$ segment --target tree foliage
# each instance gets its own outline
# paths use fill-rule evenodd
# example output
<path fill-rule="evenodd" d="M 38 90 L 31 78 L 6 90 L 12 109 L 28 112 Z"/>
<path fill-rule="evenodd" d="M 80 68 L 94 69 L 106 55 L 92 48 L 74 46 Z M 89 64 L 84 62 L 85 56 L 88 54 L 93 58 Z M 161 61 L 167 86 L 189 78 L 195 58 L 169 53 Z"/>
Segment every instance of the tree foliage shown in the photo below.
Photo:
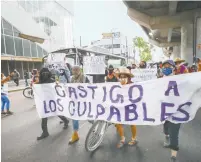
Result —
<path fill-rule="evenodd" d="M 142 37 L 135 37 L 133 40 L 133 46 L 138 48 L 140 56 L 141 61 L 147 61 L 152 60 L 151 50 L 153 49 L 153 46 L 147 42 L 146 43 Z"/>

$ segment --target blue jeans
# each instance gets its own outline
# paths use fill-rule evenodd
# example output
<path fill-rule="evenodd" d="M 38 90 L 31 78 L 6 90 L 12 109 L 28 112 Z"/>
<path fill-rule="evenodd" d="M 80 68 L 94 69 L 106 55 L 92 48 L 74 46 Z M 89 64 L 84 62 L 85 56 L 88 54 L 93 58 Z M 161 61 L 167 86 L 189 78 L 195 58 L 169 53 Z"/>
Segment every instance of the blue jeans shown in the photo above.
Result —
<path fill-rule="evenodd" d="M 4 107 L 6 107 L 6 110 L 9 110 L 10 106 L 10 100 L 9 100 L 7 95 L 3 95 L 2 93 L 1 97 L 1 101 L 2 103 L 1 107 L 1 111 L 4 111 Z"/>
<path fill-rule="evenodd" d="M 73 124 L 73 129 L 74 131 L 78 131 L 79 127 L 79 121 L 77 120 L 72 120 Z"/>

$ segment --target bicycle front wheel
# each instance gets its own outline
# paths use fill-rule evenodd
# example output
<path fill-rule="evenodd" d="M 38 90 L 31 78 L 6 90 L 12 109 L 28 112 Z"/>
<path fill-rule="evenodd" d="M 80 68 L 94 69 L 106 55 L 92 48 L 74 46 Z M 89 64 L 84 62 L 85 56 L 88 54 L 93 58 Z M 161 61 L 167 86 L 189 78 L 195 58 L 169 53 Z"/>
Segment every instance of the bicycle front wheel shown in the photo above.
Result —
<path fill-rule="evenodd" d="M 108 123 L 104 121 L 96 121 L 92 126 L 89 131 L 86 138 L 85 143 L 85 148 L 86 150 L 91 152 L 97 149 L 102 142 L 108 126 Z"/>
<path fill-rule="evenodd" d="M 24 97 L 29 98 L 33 98 L 33 91 L 31 87 L 28 87 L 24 89 L 23 92 Z"/>

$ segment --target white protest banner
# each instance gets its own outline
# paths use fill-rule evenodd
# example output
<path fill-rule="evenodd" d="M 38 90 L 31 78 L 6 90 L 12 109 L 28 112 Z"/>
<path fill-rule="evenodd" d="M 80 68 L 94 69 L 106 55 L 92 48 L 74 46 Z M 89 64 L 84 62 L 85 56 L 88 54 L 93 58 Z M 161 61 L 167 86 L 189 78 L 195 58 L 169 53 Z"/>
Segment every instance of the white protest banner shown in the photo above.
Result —
<path fill-rule="evenodd" d="M 132 69 L 131 72 L 134 76 L 132 79 L 133 82 L 138 82 L 150 80 L 158 78 L 157 77 L 157 68 L 152 68 L 150 69 Z"/>
<path fill-rule="evenodd" d="M 117 83 L 83 84 L 75 84 L 57 85 L 53 83 L 47 84 L 35 84 L 33 88 L 34 92 L 34 97 L 38 114 L 43 118 L 51 116 L 61 115 L 78 120 L 102 120 L 114 123 L 119 123 L 131 125 L 131 124 L 140 125 L 157 125 L 162 124 L 166 119 L 175 123 L 184 123 L 193 119 L 197 111 L 201 106 L 201 72 L 172 76 L 159 79 L 136 83 L 136 84 L 121 85 Z"/>
<path fill-rule="evenodd" d="M 83 68 L 84 74 L 105 74 L 105 56 L 85 56 L 83 59 Z"/>

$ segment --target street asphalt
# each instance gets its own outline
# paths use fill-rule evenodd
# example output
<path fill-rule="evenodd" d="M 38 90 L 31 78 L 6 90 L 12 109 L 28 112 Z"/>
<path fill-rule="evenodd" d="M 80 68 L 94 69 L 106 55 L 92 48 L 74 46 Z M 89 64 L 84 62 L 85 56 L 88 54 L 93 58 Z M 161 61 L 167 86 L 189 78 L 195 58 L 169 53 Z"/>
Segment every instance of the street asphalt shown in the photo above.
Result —
<path fill-rule="evenodd" d="M 114 126 L 110 126 L 99 149 L 92 153 L 86 151 L 84 146 L 86 135 L 91 125 L 85 121 L 80 122 L 80 139 L 75 145 L 68 145 L 68 142 L 71 136 L 72 130 L 72 125 L 71 121 L 68 130 L 63 130 L 58 117 L 53 117 L 48 120 L 48 127 L 50 136 L 44 140 L 38 141 L 35 138 L 41 134 L 40 120 L 36 111 L 33 100 L 24 98 L 22 91 L 9 93 L 9 96 L 11 100 L 11 109 L 15 114 L 1 119 L 1 128 L 2 126 L 1 135 L 1 152 L 2 162 L 170 162 L 170 149 L 163 149 L 163 141 L 164 137 L 162 131 L 162 125 L 158 126 L 138 126 L 137 129 L 138 138 L 139 142 L 137 146 L 131 147 L 126 145 L 121 149 L 117 149 L 116 146 L 118 139 Z M 178 162 L 201 162 L 201 110 L 200 108 L 194 120 L 186 124 L 183 124 L 180 133 L 180 150 L 178 156 Z M 130 131 L 128 126 L 126 129 L 126 135 L 128 141 L 129 139 Z"/>

